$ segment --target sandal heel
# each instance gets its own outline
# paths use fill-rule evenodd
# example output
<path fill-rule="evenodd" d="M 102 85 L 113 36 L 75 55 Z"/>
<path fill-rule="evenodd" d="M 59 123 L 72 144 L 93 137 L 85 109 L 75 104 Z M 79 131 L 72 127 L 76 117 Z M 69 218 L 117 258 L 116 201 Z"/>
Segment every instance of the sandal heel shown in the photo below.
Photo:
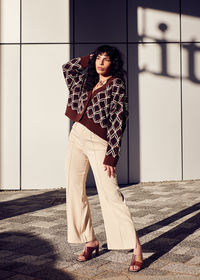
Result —
<path fill-rule="evenodd" d="M 96 246 L 92 247 L 86 246 L 83 251 L 80 255 L 77 259 L 77 261 L 82 262 L 86 261 L 92 258 L 93 256 L 93 251 L 96 251 L 95 254 L 96 257 L 99 253 L 99 244 Z M 84 259 L 80 259 L 79 257 L 82 256 L 84 257 Z"/>
<path fill-rule="evenodd" d="M 99 244 L 98 247 L 96 249 L 96 256 L 100 255 L 99 254 Z"/>

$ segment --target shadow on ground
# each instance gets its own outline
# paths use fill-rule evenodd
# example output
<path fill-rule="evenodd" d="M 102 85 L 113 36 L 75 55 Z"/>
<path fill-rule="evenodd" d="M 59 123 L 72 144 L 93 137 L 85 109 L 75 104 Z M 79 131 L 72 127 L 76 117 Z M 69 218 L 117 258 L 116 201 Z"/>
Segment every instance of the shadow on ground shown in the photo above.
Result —
<path fill-rule="evenodd" d="M 156 252 L 144 261 L 144 267 L 147 267 L 160 258 L 166 254 L 176 246 L 190 235 L 200 228 L 200 213 L 196 213 L 193 217 L 188 218 L 188 219 L 157 237 L 146 243 L 142 245 L 144 252 Z M 146 227 L 138 231 L 139 238 L 140 237 L 166 226 L 172 223 L 177 221 L 185 216 L 193 213 L 200 210 L 200 203 L 197 203 L 192 206 L 185 209 L 167 218 L 156 223 Z"/>
<path fill-rule="evenodd" d="M 14 199 L 12 200 L 8 200 L 0 202 L 0 220 L 17 216 L 28 213 L 52 207 L 53 206 L 62 204 L 66 203 L 66 193 L 65 189 L 61 189 L 57 190 L 49 191 L 42 193 L 41 193 L 34 195 L 24 196 L 21 198 Z M 96 188 L 88 188 L 87 191 L 87 195 L 89 196 L 98 194 L 97 193 Z M 31 195 L 31 190 L 30 193 Z"/>

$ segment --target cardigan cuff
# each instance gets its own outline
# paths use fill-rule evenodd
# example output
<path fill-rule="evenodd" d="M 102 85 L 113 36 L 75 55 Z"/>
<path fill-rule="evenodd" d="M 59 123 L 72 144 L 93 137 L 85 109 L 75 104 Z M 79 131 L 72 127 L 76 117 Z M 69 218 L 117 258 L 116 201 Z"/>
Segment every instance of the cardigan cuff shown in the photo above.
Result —
<path fill-rule="evenodd" d="M 82 55 L 81 60 L 80 62 L 82 67 L 85 68 L 88 66 L 88 63 L 90 59 L 90 55 L 85 55 L 87 56 L 83 56 Z"/>
<path fill-rule="evenodd" d="M 117 163 L 119 159 L 119 156 L 113 157 L 110 155 L 106 155 L 104 159 L 103 164 L 108 165 L 115 167 L 116 167 Z"/>

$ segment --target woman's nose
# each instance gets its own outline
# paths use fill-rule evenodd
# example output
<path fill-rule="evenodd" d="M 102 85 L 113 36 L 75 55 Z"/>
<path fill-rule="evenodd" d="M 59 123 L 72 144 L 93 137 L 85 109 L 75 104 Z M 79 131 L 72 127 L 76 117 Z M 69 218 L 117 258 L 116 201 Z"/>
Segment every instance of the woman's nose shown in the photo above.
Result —
<path fill-rule="evenodd" d="M 101 59 L 100 62 L 101 65 L 103 65 L 103 59 Z"/>

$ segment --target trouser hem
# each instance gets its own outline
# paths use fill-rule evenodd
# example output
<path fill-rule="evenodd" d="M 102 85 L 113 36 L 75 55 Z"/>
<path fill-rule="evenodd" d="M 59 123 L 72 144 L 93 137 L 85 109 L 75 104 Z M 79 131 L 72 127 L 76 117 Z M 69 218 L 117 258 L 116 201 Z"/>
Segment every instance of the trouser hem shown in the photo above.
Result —
<path fill-rule="evenodd" d="M 89 242 L 97 238 L 95 237 L 91 237 L 87 238 L 74 240 L 68 240 L 68 243 L 84 243 Z"/>
<path fill-rule="evenodd" d="M 108 250 L 133 250 L 133 246 L 128 248 L 120 247 L 108 247 Z"/>

